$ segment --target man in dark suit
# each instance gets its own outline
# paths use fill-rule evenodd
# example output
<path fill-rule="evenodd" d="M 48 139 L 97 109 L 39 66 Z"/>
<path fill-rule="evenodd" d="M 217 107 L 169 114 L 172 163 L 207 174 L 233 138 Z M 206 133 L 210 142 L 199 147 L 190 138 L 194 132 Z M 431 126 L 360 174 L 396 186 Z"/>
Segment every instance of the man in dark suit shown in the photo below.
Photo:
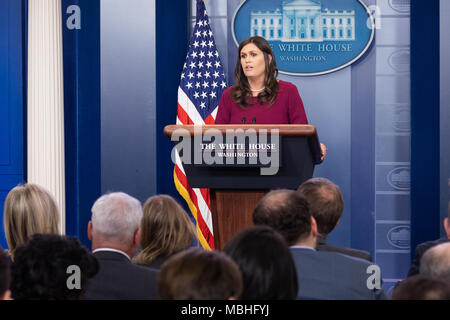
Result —
<path fill-rule="evenodd" d="M 298 187 L 298 191 L 308 200 L 309 208 L 311 214 L 317 222 L 318 231 L 317 242 L 317 251 L 330 251 L 337 252 L 348 255 L 367 260 L 371 262 L 372 258 L 370 253 L 366 251 L 349 248 L 344 248 L 331 245 L 326 242 L 329 233 L 338 225 L 344 209 L 344 202 L 342 194 L 338 186 L 326 178 L 313 178 L 306 181 Z"/>
<path fill-rule="evenodd" d="M 298 298 L 303 299 L 365 299 L 369 300 L 386 298 L 381 285 L 381 272 L 379 267 L 365 260 L 334 252 L 315 250 L 318 234 L 316 221 L 309 212 L 308 202 L 299 192 L 291 190 L 277 190 L 268 193 L 258 204 L 253 213 L 253 221 L 255 225 L 269 225 L 283 235 L 290 247 L 297 269 L 299 288 Z"/>
<path fill-rule="evenodd" d="M 420 270 L 420 266 L 422 257 L 427 250 L 440 244 L 445 243 L 450 241 L 450 204 L 449 202 L 448 217 L 444 219 L 443 225 L 446 233 L 445 237 L 432 241 L 428 241 L 420 244 L 416 246 L 413 262 L 408 272 L 407 277 L 410 277 L 419 274 Z"/>
<path fill-rule="evenodd" d="M 88 236 L 92 243 L 93 254 L 98 259 L 100 268 L 96 276 L 92 278 L 85 294 L 85 298 L 90 300 L 97 299 L 113 300 L 118 299 L 124 300 L 129 299 L 137 300 L 152 299 L 157 299 L 157 281 L 158 271 L 153 269 L 133 264 L 131 260 L 136 251 L 140 235 L 140 224 L 142 217 L 142 207 L 139 201 L 124 193 L 110 193 L 99 198 L 92 207 L 92 218 L 88 225 Z"/>

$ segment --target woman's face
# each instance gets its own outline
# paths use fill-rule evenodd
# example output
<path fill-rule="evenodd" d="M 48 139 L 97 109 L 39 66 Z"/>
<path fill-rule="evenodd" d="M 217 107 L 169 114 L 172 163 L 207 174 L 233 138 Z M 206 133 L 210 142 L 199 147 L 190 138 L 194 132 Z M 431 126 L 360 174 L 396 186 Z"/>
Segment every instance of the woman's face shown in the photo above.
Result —
<path fill-rule="evenodd" d="M 240 53 L 240 59 L 242 68 L 244 73 L 247 78 L 257 79 L 265 76 L 265 61 L 263 52 L 253 43 L 249 43 L 243 47 Z"/>

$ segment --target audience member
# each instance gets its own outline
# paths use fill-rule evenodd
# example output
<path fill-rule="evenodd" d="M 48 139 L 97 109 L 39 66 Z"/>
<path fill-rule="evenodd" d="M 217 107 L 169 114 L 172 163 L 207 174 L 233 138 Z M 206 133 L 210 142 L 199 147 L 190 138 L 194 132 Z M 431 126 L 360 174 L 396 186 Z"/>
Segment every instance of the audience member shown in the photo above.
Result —
<path fill-rule="evenodd" d="M 13 188 L 7 195 L 4 205 L 4 230 L 9 249 L 9 256 L 14 260 L 15 249 L 19 246 L 25 243 L 30 236 L 37 233 L 44 234 L 60 234 L 59 228 L 60 214 L 56 202 L 51 194 L 44 187 L 34 184 L 25 184 Z"/>
<path fill-rule="evenodd" d="M 327 236 L 335 229 L 339 222 L 344 209 L 344 200 L 341 192 L 338 186 L 326 178 L 311 178 L 299 186 L 298 191 L 305 197 L 308 202 L 311 215 L 313 216 L 317 223 L 318 232 L 317 239 L 317 251 L 332 251 L 341 253 L 370 261 L 373 261 L 370 252 L 349 248 L 343 248 L 331 245 L 327 243 Z"/>
<path fill-rule="evenodd" d="M 266 226 L 257 226 L 252 228 L 245 230 L 238 234 L 229 241 L 224 248 L 224 252 L 230 256 L 237 264 L 242 274 L 243 282 L 243 291 L 240 299 L 245 300 L 292 300 L 296 298 L 298 290 L 298 283 L 295 264 L 288 246 L 282 236 L 277 232 L 271 228 Z"/>
<path fill-rule="evenodd" d="M 9 300 L 10 298 L 10 264 L 8 260 L 8 256 L 7 255 L 1 247 L 0 248 L 0 300 Z"/>
<path fill-rule="evenodd" d="M 119 299 L 139 299 L 157 299 L 156 287 L 157 283 L 157 270 L 133 264 L 131 260 L 135 253 L 138 245 L 140 233 L 139 228 L 142 216 L 142 208 L 140 202 L 127 194 L 121 192 L 106 194 L 99 198 L 92 207 L 92 218 L 88 225 L 88 237 L 92 242 L 93 255 L 99 260 L 100 268 L 98 273 L 92 280 L 85 294 L 85 299 L 104 299 L 108 300 Z"/>
<path fill-rule="evenodd" d="M 16 248 L 15 258 L 12 267 L 11 293 L 13 298 L 17 300 L 77 300 L 82 298 L 90 279 L 98 272 L 98 263 L 94 256 L 74 237 L 65 237 L 58 235 L 48 235 L 35 234 L 23 245 Z"/>
<path fill-rule="evenodd" d="M 194 225 L 183 208 L 171 197 L 167 195 L 156 195 L 149 198 L 145 203 L 143 209 L 143 217 L 141 223 L 141 228 L 140 245 L 142 249 L 133 260 L 137 264 L 149 266 L 156 269 L 160 269 L 161 265 L 172 255 L 191 246 L 196 237 L 196 230 Z"/>
<path fill-rule="evenodd" d="M 443 281 L 436 279 L 429 278 L 421 275 L 417 275 L 408 278 L 405 280 L 398 283 L 394 289 L 391 300 L 450 300 L 450 288 L 449 284 Z"/>
<path fill-rule="evenodd" d="M 440 244 L 445 243 L 450 241 L 450 204 L 449 202 L 448 213 L 448 217 L 444 218 L 443 225 L 445 230 L 446 236 L 436 240 L 432 241 L 428 241 L 420 244 L 416 246 L 413 262 L 408 272 L 407 277 L 419 274 L 421 266 L 421 261 L 422 257 L 427 250 L 431 248 Z"/>
<path fill-rule="evenodd" d="M 441 280 L 450 284 L 450 243 L 442 243 L 431 248 L 424 253 L 422 258 L 420 262 L 420 275 L 427 276 L 433 279 Z"/>
<path fill-rule="evenodd" d="M 158 291 L 160 299 L 173 300 L 218 300 L 235 299 L 241 296 L 242 289 L 242 277 L 238 267 L 234 261 L 224 253 L 217 251 L 206 251 L 200 248 L 190 248 L 172 256 L 162 266 L 158 282 Z"/>
<path fill-rule="evenodd" d="M 291 251 L 297 268 L 297 275 L 300 289 L 298 295 L 299 299 L 385 299 L 384 291 L 381 287 L 381 274 L 379 280 L 380 288 L 369 289 L 368 282 L 369 278 L 368 269 L 372 264 L 365 260 L 341 254 L 336 252 L 316 251 L 317 237 L 318 232 L 316 221 L 310 214 L 307 200 L 298 191 L 286 190 L 276 190 L 268 193 L 258 204 L 253 213 L 253 221 L 255 225 L 268 225 L 282 234 L 291 247 Z"/>

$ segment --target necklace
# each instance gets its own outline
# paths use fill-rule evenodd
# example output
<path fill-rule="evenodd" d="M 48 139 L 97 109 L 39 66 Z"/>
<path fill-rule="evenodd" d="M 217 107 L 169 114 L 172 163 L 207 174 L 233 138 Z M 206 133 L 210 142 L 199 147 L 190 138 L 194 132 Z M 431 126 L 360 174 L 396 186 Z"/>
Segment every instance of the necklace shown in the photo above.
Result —
<path fill-rule="evenodd" d="M 251 89 L 250 87 L 251 92 L 260 92 L 264 90 L 266 88 L 264 87 L 260 89 Z"/>

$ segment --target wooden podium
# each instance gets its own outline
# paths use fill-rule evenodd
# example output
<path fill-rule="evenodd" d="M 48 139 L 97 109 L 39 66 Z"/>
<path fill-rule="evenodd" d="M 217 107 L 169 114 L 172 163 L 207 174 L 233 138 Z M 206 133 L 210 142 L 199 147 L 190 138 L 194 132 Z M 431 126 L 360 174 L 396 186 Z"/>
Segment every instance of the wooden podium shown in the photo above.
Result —
<path fill-rule="evenodd" d="M 179 138 L 191 140 L 191 154 L 187 161 L 183 161 L 183 166 L 191 188 L 210 188 L 211 206 L 215 249 L 222 250 L 227 242 L 239 231 L 252 225 L 252 213 L 258 202 L 268 191 L 281 188 L 290 189 L 296 189 L 303 182 L 312 177 L 315 164 L 320 164 L 321 151 L 316 129 L 311 125 L 206 125 L 202 126 L 184 125 L 169 125 L 164 128 L 164 132 L 172 141 Z M 261 165 L 256 164 L 215 164 L 195 163 L 194 156 L 199 150 L 193 141 L 204 142 L 203 138 L 208 137 L 212 131 L 216 137 L 222 134 L 224 142 L 226 136 L 234 135 L 238 137 L 250 133 L 256 133 L 258 140 L 263 135 L 277 138 L 276 150 L 272 151 L 271 155 L 276 156 L 275 151 L 279 156 L 278 169 L 275 174 L 262 175 Z M 211 139 L 205 139 L 211 143 Z"/>

